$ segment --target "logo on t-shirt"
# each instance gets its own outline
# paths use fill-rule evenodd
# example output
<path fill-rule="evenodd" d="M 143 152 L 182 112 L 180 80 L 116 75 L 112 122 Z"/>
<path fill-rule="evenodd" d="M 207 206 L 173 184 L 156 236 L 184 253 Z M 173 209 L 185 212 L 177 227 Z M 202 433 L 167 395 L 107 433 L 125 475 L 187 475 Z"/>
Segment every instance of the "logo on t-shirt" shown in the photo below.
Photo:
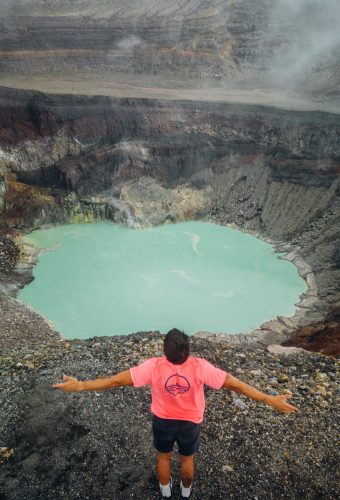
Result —
<path fill-rule="evenodd" d="M 186 392 L 190 389 L 190 384 L 188 380 L 184 376 L 176 374 L 170 376 L 167 380 L 165 384 L 165 388 L 167 392 L 174 396 L 180 395 L 185 393 Z"/>

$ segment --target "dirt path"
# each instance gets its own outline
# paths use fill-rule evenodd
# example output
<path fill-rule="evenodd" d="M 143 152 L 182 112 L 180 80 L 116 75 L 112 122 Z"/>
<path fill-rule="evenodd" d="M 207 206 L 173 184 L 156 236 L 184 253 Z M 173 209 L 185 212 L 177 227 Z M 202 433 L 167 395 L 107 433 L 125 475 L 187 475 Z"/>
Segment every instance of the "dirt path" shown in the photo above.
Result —
<path fill-rule="evenodd" d="M 192 82 L 184 82 L 173 80 L 166 81 L 155 78 L 143 78 L 136 75 L 130 75 L 124 78 L 120 75 L 114 76 L 109 74 L 97 76 L 91 74 L 81 74 L 70 77 L 57 75 L 53 77 L 25 75 L 19 76 L 0 76 L 0 86 L 18 89 L 35 90 L 46 93 L 59 94 L 90 95 L 100 95 L 114 97 L 140 98 L 215 102 L 249 104 L 264 106 L 269 106 L 292 110 L 329 112 L 340 114 L 340 100 L 336 101 L 325 98 L 321 99 L 312 99 L 276 92 L 269 91 L 265 89 L 244 90 L 236 88 L 224 87 L 215 83 L 203 82 L 200 86 L 194 87 Z"/>

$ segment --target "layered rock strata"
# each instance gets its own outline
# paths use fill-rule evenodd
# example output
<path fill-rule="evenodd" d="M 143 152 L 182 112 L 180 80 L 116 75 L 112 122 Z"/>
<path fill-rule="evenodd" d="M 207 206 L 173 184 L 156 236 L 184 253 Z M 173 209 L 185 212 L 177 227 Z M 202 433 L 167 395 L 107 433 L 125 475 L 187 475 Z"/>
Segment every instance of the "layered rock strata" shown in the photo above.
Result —
<path fill-rule="evenodd" d="M 105 0 L 79 0 L 75 2 L 64 0 L 49 2 L 41 0 L 0 0 L 0 66 L 2 75 L 10 77 L 14 83 L 19 76 L 28 81 L 33 74 L 43 78 L 63 77 L 81 82 L 86 74 L 93 80 L 99 74 L 115 81 L 121 81 L 130 85 L 142 80 L 147 87 L 157 79 L 157 86 L 179 87 L 190 82 L 190 87 L 197 85 L 245 88 L 289 89 L 295 93 L 339 98 L 340 69 L 339 65 L 340 43 L 337 22 L 340 11 L 335 1 L 325 0 L 323 9 L 318 2 L 283 2 L 279 0 L 192 0 L 188 1 L 146 0 L 139 2 L 123 0 L 112 2 Z M 305 19 L 307 23 L 299 23 L 300 19 Z M 99 86 L 102 78 L 97 78 Z"/>

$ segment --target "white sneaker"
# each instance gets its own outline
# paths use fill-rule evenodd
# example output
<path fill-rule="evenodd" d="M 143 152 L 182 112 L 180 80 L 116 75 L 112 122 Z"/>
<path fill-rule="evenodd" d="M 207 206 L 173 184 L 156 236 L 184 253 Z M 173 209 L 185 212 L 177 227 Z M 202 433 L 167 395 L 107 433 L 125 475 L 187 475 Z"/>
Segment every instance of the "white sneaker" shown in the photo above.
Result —
<path fill-rule="evenodd" d="M 172 496 L 172 479 L 170 476 L 170 481 L 168 485 L 165 485 L 165 486 L 160 483 L 159 483 L 161 495 L 162 495 L 162 498 L 171 498 Z"/>
<path fill-rule="evenodd" d="M 192 490 L 193 482 L 187 489 L 183 484 L 181 480 L 180 484 L 180 488 L 181 498 L 189 498 L 191 494 Z"/>

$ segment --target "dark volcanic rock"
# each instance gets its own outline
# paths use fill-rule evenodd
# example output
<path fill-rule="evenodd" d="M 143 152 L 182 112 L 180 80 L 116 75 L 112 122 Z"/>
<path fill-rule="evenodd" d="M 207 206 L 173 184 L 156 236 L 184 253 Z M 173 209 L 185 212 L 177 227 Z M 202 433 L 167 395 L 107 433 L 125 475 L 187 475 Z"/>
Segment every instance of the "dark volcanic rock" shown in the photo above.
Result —
<path fill-rule="evenodd" d="M 19 254 L 19 249 L 18 247 L 9 236 L 0 236 L 0 273 L 7 273 L 13 270 L 18 260 Z"/>
<path fill-rule="evenodd" d="M 299 328 L 292 339 L 284 342 L 283 345 L 300 347 L 315 352 L 320 352 L 326 355 L 333 356 L 339 355 L 340 351 L 340 310 L 335 310 L 328 314 L 324 321 L 312 325 Z"/>
<path fill-rule="evenodd" d="M 30 308 L 4 293 L 0 293 L 0 358 L 2 353 L 21 346 L 25 346 L 31 348 L 37 348 L 53 340 L 60 339 L 60 335 L 52 329 L 52 327 L 37 313 Z"/>

